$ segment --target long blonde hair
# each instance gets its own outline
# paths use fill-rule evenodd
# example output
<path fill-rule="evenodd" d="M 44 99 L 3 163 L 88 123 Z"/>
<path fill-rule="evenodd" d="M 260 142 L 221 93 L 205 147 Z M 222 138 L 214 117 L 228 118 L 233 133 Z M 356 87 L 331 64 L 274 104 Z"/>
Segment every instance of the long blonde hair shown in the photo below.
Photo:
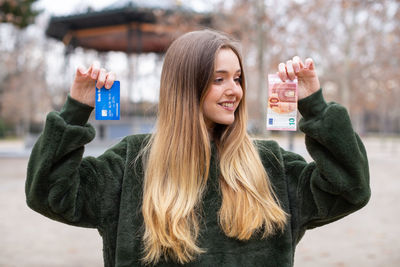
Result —
<path fill-rule="evenodd" d="M 144 248 L 142 261 L 147 264 L 155 264 L 163 257 L 183 264 L 191 261 L 199 254 L 206 251 L 197 244 L 202 196 L 206 186 L 209 172 L 211 153 L 210 139 L 201 108 L 206 94 L 213 77 L 215 57 L 220 48 L 230 48 L 238 57 L 241 68 L 243 69 L 241 56 L 235 42 L 223 34 L 209 30 L 186 33 L 172 43 L 165 56 L 161 77 L 158 116 L 155 132 L 143 151 L 145 176 L 144 181 L 142 212 L 144 220 L 144 231 L 143 240 Z M 213 139 L 218 152 L 220 171 L 220 189 L 222 193 L 222 202 L 219 214 L 220 226 L 227 236 L 247 241 L 257 230 L 263 229 L 263 238 L 279 230 L 283 230 L 286 222 L 286 215 L 275 196 L 258 153 L 246 131 L 247 113 L 245 103 L 246 92 L 244 74 L 242 70 L 242 79 L 243 97 L 239 106 L 235 112 L 235 120 L 233 124 L 215 126 Z"/>

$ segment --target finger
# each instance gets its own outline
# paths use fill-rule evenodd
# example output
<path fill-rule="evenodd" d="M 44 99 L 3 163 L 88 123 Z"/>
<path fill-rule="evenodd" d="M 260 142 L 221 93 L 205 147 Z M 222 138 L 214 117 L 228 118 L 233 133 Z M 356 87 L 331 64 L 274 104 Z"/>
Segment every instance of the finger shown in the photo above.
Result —
<path fill-rule="evenodd" d="M 315 68 L 313 60 L 311 58 L 307 58 L 305 61 L 305 67 L 310 70 L 314 70 Z"/>
<path fill-rule="evenodd" d="M 297 56 L 293 57 L 293 59 L 294 65 L 295 63 L 298 64 L 299 68 L 299 69 L 297 72 L 295 68 L 295 71 L 296 73 L 300 71 L 300 70 L 304 68 L 304 64 L 300 57 L 298 56 Z"/>
<path fill-rule="evenodd" d="M 99 71 L 99 74 L 97 80 L 96 87 L 100 89 L 101 88 L 104 86 L 106 78 L 106 70 L 103 68 L 102 67 Z"/>
<path fill-rule="evenodd" d="M 79 65 L 81 66 L 78 66 L 77 70 L 77 74 L 81 76 L 85 76 L 86 72 L 87 74 L 87 70 L 83 65 Z"/>
<path fill-rule="evenodd" d="M 297 56 L 293 57 L 293 61 L 292 59 L 294 72 L 296 75 L 300 70 L 300 58 Z"/>
<path fill-rule="evenodd" d="M 115 76 L 116 76 L 113 72 L 109 72 L 108 74 L 107 72 L 105 83 L 105 87 L 106 89 L 110 89 L 112 86 L 115 80 Z"/>
<path fill-rule="evenodd" d="M 288 60 L 286 64 L 286 69 L 288 77 L 290 80 L 294 80 L 296 76 L 294 72 L 293 66 L 293 62 L 292 60 Z"/>
<path fill-rule="evenodd" d="M 280 63 L 278 66 L 278 70 L 279 70 L 278 74 L 282 81 L 284 82 L 288 79 L 286 71 L 286 67 L 284 63 Z"/>
<path fill-rule="evenodd" d="M 89 71 L 91 74 L 91 78 L 93 79 L 97 79 L 100 72 L 100 63 L 97 61 L 95 61 L 91 66 L 89 70 Z"/>

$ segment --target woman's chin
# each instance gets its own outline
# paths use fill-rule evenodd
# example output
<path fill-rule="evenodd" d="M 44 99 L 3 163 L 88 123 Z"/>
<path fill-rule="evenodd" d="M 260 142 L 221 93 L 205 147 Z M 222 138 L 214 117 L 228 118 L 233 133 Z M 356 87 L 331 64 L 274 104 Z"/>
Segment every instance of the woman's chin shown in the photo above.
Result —
<path fill-rule="evenodd" d="M 228 126 L 234 123 L 234 117 L 233 119 L 220 120 L 220 121 L 216 123 L 218 124 L 224 125 Z"/>

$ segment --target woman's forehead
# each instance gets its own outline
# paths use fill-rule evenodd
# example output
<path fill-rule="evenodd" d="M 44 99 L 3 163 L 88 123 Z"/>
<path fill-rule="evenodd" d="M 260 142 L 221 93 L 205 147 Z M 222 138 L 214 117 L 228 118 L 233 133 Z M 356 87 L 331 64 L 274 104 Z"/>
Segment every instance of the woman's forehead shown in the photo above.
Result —
<path fill-rule="evenodd" d="M 222 48 L 217 52 L 215 62 L 215 71 L 218 72 L 231 72 L 235 73 L 239 71 L 240 73 L 241 69 L 239 59 L 235 52 L 232 49 L 228 48 Z"/>

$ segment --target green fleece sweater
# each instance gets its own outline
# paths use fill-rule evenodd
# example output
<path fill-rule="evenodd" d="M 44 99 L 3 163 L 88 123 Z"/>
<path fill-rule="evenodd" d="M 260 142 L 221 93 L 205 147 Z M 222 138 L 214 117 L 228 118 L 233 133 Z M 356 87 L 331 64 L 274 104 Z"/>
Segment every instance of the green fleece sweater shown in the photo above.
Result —
<path fill-rule="evenodd" d="M 213 148 L 207 189 L 203 201 L 203 215 L 199 240 L 199 246 L 207 251 L 185 266 L 274 266 L 278 267 L 293 266 L 295 247 L 306 230 L 335 221 L 363 207 L 368 201 L 370 196 L 368 163 L 365 149 L 359 137 L 353 130 L 346 109 L 336 103 L 325 103 L 322 94 L 322 89 L 299 102 L 299 109 L 303 117 L 298 127 L 304 132 L 307 149 L 315 161 L 309 164 L 299 155 L 283 150 L 276 142 L 261 140 L 254 141 L 277 196 L 283 208 L 290 216 L 284 232 L 262 239 L 256 235 L 248 241 L 241 241 L 225 236 L 218 223 L 218 212 L 221 202 L 218 179 L 219 169 L 215 153 L 217 149 Z M 141 266 L 143 222 L 141 207 L 143 180 L 143 170 L 141 164 L 131 164 L 150 135 L 137 135 L 129 136 L 97 158 L 91 157 L 82 158 L 84 146 L 94 138 L 95 132 L 92 126 L 86 123 L 93 108 L 76 101 L 69 97 L 61 112 L 52 112 L 48 114 L 44 131 L 34 147 L 29 161 L 26 188 L 27 204 L 34 210 L 54 220 L 77 226 L 97 228 L 103 240 L 104 266 Z M 156 266 L 179 266 L 175 263 L 162 261 Z"/>

